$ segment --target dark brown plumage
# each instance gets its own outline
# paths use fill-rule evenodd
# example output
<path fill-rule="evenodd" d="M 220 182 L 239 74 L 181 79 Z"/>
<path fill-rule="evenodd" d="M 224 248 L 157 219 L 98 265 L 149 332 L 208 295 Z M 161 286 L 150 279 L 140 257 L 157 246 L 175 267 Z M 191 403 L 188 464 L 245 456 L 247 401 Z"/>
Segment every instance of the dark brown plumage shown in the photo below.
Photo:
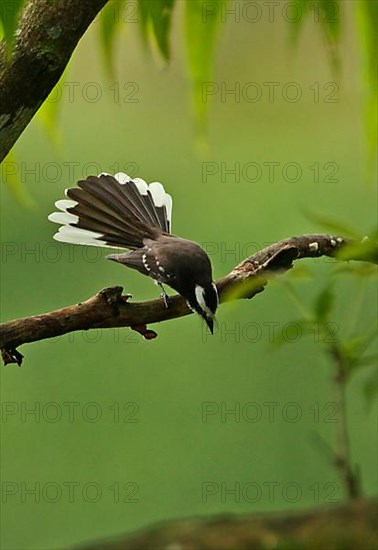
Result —
<path fill-rule="evenodd" d="M 63 225 L 54 236 L 56 240 L 78 244 L 130 249 L 128 253 L 107 255 L 107 258 L 127 266 L 153 278 L 160 285 L 167 284 L 186 299 L 190 307 L 204 318 L 213 332 L 213 319 L 218 303 L 217 291 L 212 279 L 212 270 L 210 261 L 206 253 L 197 243 L 170 234 L 171 220 L 172 200 L 160 183 L 155 182 L 149 185 L 139 178 L 133 180 L 121 172 L 114 177 L 103 173 L 99 177 L 91 176 L 78 182 L 78 187 L 67 189 L 66 194 L 70 200 L 57 201 L 56 205 L 62 212 L 50 214 L 49 219 Z M 164 298 L 167 304 L 167 297 L 164 291 Z"/>

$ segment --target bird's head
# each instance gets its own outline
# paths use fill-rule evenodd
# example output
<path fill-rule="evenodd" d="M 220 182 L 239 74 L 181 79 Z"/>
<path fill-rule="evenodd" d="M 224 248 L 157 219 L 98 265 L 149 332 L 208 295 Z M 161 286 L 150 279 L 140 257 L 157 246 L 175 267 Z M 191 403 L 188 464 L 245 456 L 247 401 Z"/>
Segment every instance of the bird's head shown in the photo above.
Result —
<path fill-rule="evenodd" d="M 213 282 L 211 282 L 203 286 L 196 284 L 194 294 L 187 300 L 189 307 L 200 315 L 205 321 L 211 333 L 213 334 L 214 320 L 215 315 L 219 302 L 217 287 Z"/>

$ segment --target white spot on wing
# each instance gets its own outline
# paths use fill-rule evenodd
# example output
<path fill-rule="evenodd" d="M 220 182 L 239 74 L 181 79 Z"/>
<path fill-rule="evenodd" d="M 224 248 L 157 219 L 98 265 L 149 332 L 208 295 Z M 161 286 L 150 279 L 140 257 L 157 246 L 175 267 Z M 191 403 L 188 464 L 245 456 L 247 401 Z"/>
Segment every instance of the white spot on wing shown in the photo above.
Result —
<path fill-rule="evenodd" d="M 151 271 L 151 269 L 148 264 L 147 261 L 146 254 L 143 254 L 142 257 L 142 261 L 144 266 L 147 271 Z"/>
<path fill-rule="evenodd" d="M 315 252 L 319 250 L 319 244 L 317 242 L 313 242 L 309 244 L 309 249 L 315 251 Z"/>

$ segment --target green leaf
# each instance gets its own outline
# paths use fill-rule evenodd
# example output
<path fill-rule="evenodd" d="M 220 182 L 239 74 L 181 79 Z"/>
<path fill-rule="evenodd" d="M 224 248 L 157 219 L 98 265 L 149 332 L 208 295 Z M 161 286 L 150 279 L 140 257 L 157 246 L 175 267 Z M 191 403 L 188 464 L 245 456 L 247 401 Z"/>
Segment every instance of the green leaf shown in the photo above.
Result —
<path fill-rule="evenodd" d="M 28 209 L 34 208 L 35 203 L 24 184 L 21 180 L 19 174 L 19 165 L 16 161 L 13 151 L 10 151 L 7 156 L 3 161 L 1 165 L 2 169 L 1 171 L 2 179 L 2 183 L 7 186 L 10 192 L 18 203 Z"/>
<path fill-rule="evenodd" d="M 322 290 L 317 297 L 314 306 L 314 312 L 316 321 L 321 323 L 327 320 L 328 317 L 334 306 L 334 301 L 335 297 L 333 292 L 329 286 L 328 286 Z"/>
<path fill-rule="evenodd" d="M 362 57 L 362 74 L 365 86 L 365 121 L 368 139 L 370 159 L 374 170 L 378 136 L 376 129 L 376 124 L 378 112 L 378 80 L 376 62 L 377 64 L 377 35 L 378 13 L 378 2 L 375 0 L 362 0 L 355 3 L 357 14 L 357 19 L 359 30 L 358 37 L 361 43 Z"/>
<path fill-rule="evenodd" d="M 296 5 L 298 10 L 298 14 L 301 16 L 291 22 L 290 31 L 291 39 L 292 43 L 296 46 L 298 42 L 299 34 L 302 28 L 304 22 L 309 12 L 311 6 L 309 0 L 297 0 Z"/>
<path fill-rule="evenodd" d="M 299 295 L 295 287 L 291 284 L 287 278 L 285 279 L 276 279 L 275 282 L 281 284 L 299 312 L 303 315 L 303 319 L 309 322 L 312 321 L 312 315 L 307 309 L 305 305 Z"/>
<path fill-rule="evenodd" d="M 312 279 L 314 276 L 313 271 L 307 266 L 301 266 L 295 265 L 295 269 L 291 269 L 287 274 L 287 278 L 291 280 L 305 280 Z"/>
<path fill-rule="evenodd" d="M 354 263 L 355 264 L 349 263 L 339 263 L 335 268 L 335 273 L 339 273 L 346 274 L 362 278 L 365 278 L 373 276 L 376 277 L 377 273 L 377 269 L 375 265 L 367 263 L 358 263 L 360 264 Z"/>
<path fill-rule="evenodd" d="M 277 331 L 274 338 L 270 341 L 270 345 L 277 348 L 281 347 L 287 344 L 292 344 L 301 339 L 308 336 L 314 335 L 316 328 L 313 321 L 309 321 L 308 319 L 300 319 L 298 320 L 290 321 L 284 330 Z"/>
<path fill-rule="evenodd" d="M 342 260 L 357 259 L 362 261 L 366 261 L 378 263 L 378 245 L 377 241 L 366 237 L 359 242 L 355 242 L 348 244 L 337 252 L 337 259 Z"/>
<path fill-rule="evenodd" d="M 58 119 L 60 108 L 62 104 L 62 93 L 64 81 L 67 73 L 67 67 L 58 82 L 40 108 L 37 114 L 37 118 L 42 125 L 52 143 L 57 151 L 61 150 L 62 140 L 58 125 Z"/>
<path fill-rule="evenodd" d="M 100 36 L 102 48 L 106 71 L 107 71 L 110 78 L 114 77 L 114 46 L 116 34 L 121 22 L 123 21 L 122 14 L 127 0 L 110 0 L 105 6 L 101 12 L 100 19 Z"/>
<path fill-rule="evenodd" d="M 146 39 L 150 31 L 156 42 L 159 50 L 165 60 L 168 61 L 170 57 L 169 36 L 171 26 L 172 14 L 175 0 L 139 0 L 140 23 L 143 36 Z"/>
<path fill-rule="evenodd" d="M 364 354 L 367 349 L 377 338 L 377 327 L 375 322 L 372 327 L 364 332 L 364 333 L 344 341 L 341 347 L 342 354 L 345 359 L 345 362 L 348 367 L 349 372 L 355 371 L 358 368 L 377 363 L 377 357 L 375 354 L 365 355 Z"/>
<path fill-rule="evenodd" d="M 317 225 L 337 236 L 351 237 L 358 240 L 363 238 L 359 230 L 332 218 L 325 215 L 319 214 L 308 210 L 304 210 L 304 216 Z"/>
<path fill-rule="evenodd" d="M 340 21 L 341 17 L 340 12 L 341 2 L 338 0 L 328 1 L 330 0 L 319 0 L 315 2 L 312 0 L 298 0 L 294 3 L 297 7 L 298 16 L 291 24 L 291 38 L 293 43 L 297 44 L 299 34 L 303 26 L 304 21 L 309 18 L 316 24 L 316 26 L 321 28 L 326 40 L 330 60 L 334 70 L 338 71 L 340 63 L 340 59 L 338 49 L 338 45 L 340 37 L 341 26 Z"/>
<path fill-rule="evenodd" d="M 247 299 L 263 290 L 267 282 L 268 276 L 261 277 L 255 276 L 243 282 L 243 284 L 238 285 L 235 287 L 228 290 L 222 294 L 222 301 L 228 301 L 243 298 Z"/>
<path fill-rule="evenodd" d="M 375 369 L 374 368 L 365 381 L 363 388 L 365 397 L 367 402 L 367 405 L 370 406 L 373 400 L 378 394 L 378 368 Z"/>
<path fill-rule="evenodd" d="M 8 54 L 10 54 L 15 40 L 15 32 L 17 28 L 17 24 L 20 12 L 22 6 L 25 2 L 25 0 L 9 0 L 1 2 L 0 9 L 0 20 L 2 27 L 7 47 Z"/>
<path fill-rule="evenodd" d="M 358 360 L 358 367 L 365 366 L 377 365 L 378 357 L 378 355 L 377 354 L 373 354 L 371 355 L 362 357 L 362 358 Z"/>
<path fill-rule="evenodd" d="M 221 14 L 226 2 L 219 3 L 213 2 L 207 2 L 203 0 L 191 0 L 186 2 L 185 25 L 185 31 L 188 56 L 189 73 L 192 81 L 194 102 L 196 110 L 198 127 L 199 133 L 202 134 L 206 127 L 206 120 L 208 100 L 209 94 L 204 101 L 204 85 L 217 86 L 215 82 L 209 82 L 212 76 L 214 61 L 213 59 L 216 40 L 221 22 Z"/>
<path fill-rule="evenodd" d="M 330 53 L 331 57 L 336 69 L 339 62 L 339 55 L 337 50 L 337 46 L 340 38 L 341 30 L 341 2 L 338 0 L 334 0 L 331 2 L 328 0 L 319 0 L 320 17 L 320 21 L 329 46 L 331 48 Z"/>

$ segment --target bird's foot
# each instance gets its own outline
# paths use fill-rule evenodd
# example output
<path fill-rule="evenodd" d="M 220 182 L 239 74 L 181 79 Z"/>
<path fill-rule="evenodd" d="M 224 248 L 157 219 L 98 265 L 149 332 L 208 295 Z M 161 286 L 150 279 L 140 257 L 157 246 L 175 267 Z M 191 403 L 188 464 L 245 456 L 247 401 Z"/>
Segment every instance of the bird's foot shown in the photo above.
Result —
<path fill-rule="evenodd" d="M 170 306 L 170 296 L 164 292 L 162 292 L 161 295 L 160 295 L 164 302 L 166 308 L 168 309 Z"/>
<path fill-rule="evenodd" d="M 160 287 L 161 291 L 160 296 L 163 300 L 166 308 L 168 309 L 170 305 L 170 298 L 168 294 L 165 291 L 164 287 L 162 283 L 158 281 L 155 281 L 158 286 Z"/>

